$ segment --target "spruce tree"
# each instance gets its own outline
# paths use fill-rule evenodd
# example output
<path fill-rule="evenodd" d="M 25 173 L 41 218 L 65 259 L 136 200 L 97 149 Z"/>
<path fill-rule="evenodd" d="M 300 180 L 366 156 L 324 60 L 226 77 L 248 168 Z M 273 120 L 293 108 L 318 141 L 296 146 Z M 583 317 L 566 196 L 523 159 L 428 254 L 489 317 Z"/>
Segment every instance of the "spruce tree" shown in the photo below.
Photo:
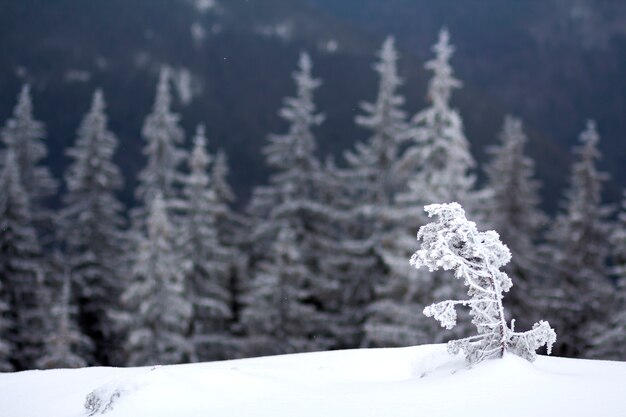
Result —
<path fill-rule="evenodd" d="M 7 149 L 11 149 L 15 156 L 19 176 L 21 180 L 23 190 L 25 191 L 30 202 L 33 217 L 39 226 L 50 227 L 49 220 L 50 214 L 46 208 L 46 200 L 56 192 L 57 184 L 47 167 L 41 165 L 42 160 L 47 157 L 47 149 L 44 142 L 45 136 L 45 128 L 43 123 L 35 119 L 33 113 L 33 106 L 30 91 L 30 86 L 26 84 L 22 88 L 18 96 L 17 103 L 13 111 L 13 117 L 9 119 L 0 134 L 2 141 Z"/>
<path fill-rule="evenodd" d="M 175 249 L 174 230 L 168 218 L 165 202 L 161 194 L 157 193 L 150 206 L 145 232 L 138 241 L 129 282 L 122 296 L 122 301 L 127 309 L 124 321 L 128 329 L 125 346 L 126 364 L 132 366 L 179 363 L 187 361 L 194 357 L 192 344 L 187 338 L 192 316 L 192 303 L 185 298 L 184 272 L 181 257 Z"/>
<path fill-rule="evenodd" d="M 321 84 L 320 80 L 312 77 L 312 61 L 308 54 L 302 53 L 299 60 L 299 68 L 293 75 L 296 84 L 297 92 L 296 96 L 285 99 L 285 106 L 279 110 L 279 114 L 289 125 L 288 132 L 284 134 L 273 134 L 269 136 L 269 143 L 263 150 L 268 165 L 277 171 L 270 177 L 270 187 L 259 187 L 253 197 L 252 206 L 253 212 L 274 215 L 278 215 L 275 203 L 282 204 L 283 208 L 289 203 L 295 204 L 303 203 L 312 198 L 314 187 L 315 176 L 319 170 L 319 162 L 315 154 L 317 146 L 312 129 L 321 123 L 324 117 L 316 112 L 316 107 L 313 99 L 314 92 Z M 294 220 L 298 216 L 291 211 L 285 215 L 290 215 Z"/>
<path fill-rule="evenodd" d="M 314 101 L 314 92 L 322 82 L 312 76 L 312 59 L 305 53 L 301 53 L 297 69 L 293 76 L 298 94 L 294 97 L 287 98 L 279 114 L 289 125 L 287 133 L 270 135 L 268 144 L 264 149 L 267 162 L 275 171 L 270 177 L 270 185 L 255 189 L 250 208 L 254 223 L 253 232 L 250 236 L 252 257 L 251 268 L 255 269 L 268 260 L 267 248 L 277 237 L 280 230 L 286 227 L 295 235 L 293 241 L 303 255 L 301 266 L 305 270 L 304 286 L 319 286 L 326 278 L 319 273 L 319 260 L 313 246 L 316 238 L 316 223 L 324 217 L 323 206 L 318 199 L 319 195 L 320 164 L 315 154 L 316 142 L 313 129 L 322 122 L 323 116 L 317 113 Z M 313 304 L 321 305 L 321 294 L 317 293 L 315 297 L 308 301 Z M 248 288 L 253 294 L 256 288 Z M 322 321 L 311 319 L 316 323 Z"/>
<path fill-rule="evenodd" d="M 388 271 L 386 260 L 386 250 L 395 226 L 391 214 L 394 209 L 394 200 L 397 193 L 405 188 L 406 174 L 399 165 L 398 155 L 401 143 L 407 133 L 406 115 L 402 108 L 405 99 L 397 92 L 402 83 L 397 70 L 398 55 L 393 38 L 388 37 L 377 54 L 379 59 L 373 67 L 379 75 L 379 86 L 376 100 L 372 103 L 361 103 L 365 114 L 356 117 L 357 125 L 372 132 L 368 142 L 356 144 L 356 150 L 345 153 L 348 166 L 342 175 L 345 188 L 353 198 L 349 203 L 352 215 L 347 223 L 334 226 L 344 232 L 338 239 L 339 244 L 326 255 L 334 261 L 325 264 L 334 269 L 326 272 L 338 279 L 343 293 L 341 305 L 346 328 L 341 331 L 342 335 L 353 334 L 352 340 L 347 339 L 347 347 L 359 346 L 363 338 L 363 328 L 367 310 L 375 297 L 375 288 L 382 283 Z M 370 311 L 369 323 L 377 321 L 376 311 Z M 369 339 L 366 344 L 374 344 Z M 346 221 L 339 219 L 339 224 Z"/>
<path fill-rule="evenodd" d="M 139 174 L 140 183 L 137 189 L 137 197 L 147 209 L 156 194 L 161 193 L 165 201 L 176 197 L 175 186 L 178 178 L 177 169 L 185 157 L 185 153 L 180 147 L 184 140 L 184 134 L 179 125 L 179 116 L 171 111 L 171 105 L 170 74 L 168 68 L 163 68 L 160 73 L 152 112 L 146 118 L 142 130 L 142 135 L 146 143 L 144 150 L 147 160 L 146 166 Z"/>
<path fill-rule="evenodd" d="M 41 355 L 42 337 L 48 331 L 45 308 L 47 300 L 46 275 L 46 268 L 42 258 L 41 248 L 34 226 L 28 197 L 21 183 L 17 156 L 12 148 L 7 148 L 3 155 L 2 173 L 0 171 L 0 278 L 9 301 L 9 313 L 7 317 L 12 326 L 9 341 L 15 349 L 11 359 L 17 369 L 27 369 L 33 367 L 36 361 Z"/>
<path fill-rule="evenodd" d="M 108 130 L 104 99 L 101 91 L 97 90 L 93 96 L 90 110 L 85 116 L 79 128 L 76 143 L 66 152 L 72 161 L 66 173 L 67 194 L 64 198 L 64 206 L 60 213 L 60 222 L 74 288 L 78 294 L 80 325 L 96 346 L 95 357 L 97 364 L 110 364 L 109 354 L 114 344 L 114 333 L 109 313 L 118 308 L 117 301 L 121 292 L 121 275 L 120 260 L 124 252 L 125 238 L 123 230 L 124 220 L 122 216 L 124 208 L 115 195 L 122 188 L 123 182 L 120 170 L 112 160 L 118 144 L 117 138 Z"/>
<path fill-rule="evenodd" d="M 528 139 L 523 131 L 521 120 L 507 115 L 504 121 L 499 144 L 487 150 L 493 157 L 485 169 L 487 176 L 487 188 L 489 192 L 489 197 L 482 209 L 485 213 L 485 218 L 491 228 L 498 230 L 502 240 L 512 252 L 512 260 L 505 268 L 506 272 L 516 282 L 517 290 L 511 294 L 508 305 L 513 316 L 520 317 L 528 316 L 527 312 L 533 309 L 533 283 L 538 284 L 537 279 L 539 272 L 538 255 L 535 243 L 542 228 L 547 222 L 546 215 L 540 210 L 539 183 L 534 177 L 534 162 L 523 153 Z"/>
<path fill-rule="evenodd" d="M 469 150 L 469 143 L 464 132 L 462 119 L 458 111 L 451 107 L 450 101 L 453 91 L 461 87 L 462 83 L 454 77 L 453 70 L 449 62 L 454 52 L 454 48 L 450 43 L 449 32 L 445 29 L 441 29 L 437 43 L 432 47 L 436 57 L 425 64 L 425 68 L 433 73 L 428 85 L 428 96 L 430 106 L 416 114 L 411 121 L 409 135 L 410 145 L 403 155 L 401 164 L 407 168 L 416 171 L 410 179 L 408 192 L 399 197 L 399 201 L 410 204 L 415 208 L 434 202 L 444 202 L 457 201 L 467 205 L 470 201 L 475 178 L 470 171 L 476 164 Z"/>
<path fill-rule="evenodd" d="M 372 132 L 367 143 L 357 143 L 355 151 L 346 152 L 346 159 L 349 165 L 351 175 L 355 178 L 351 185 L 360 189 L 360 194 L 364 204 L 381 206 L 374 209 L 385 209 L 391 203 L 395 193 L 401 185 L 396 166 L 397 162 L 399 145 L 406 134 L 406 114 L 401 108 L 405 100 L 397 91 L 402 84 L 402 80 L 399 76 L 397 68 L 398 55 L 393 38 L 389 37 L 384 42 L 378 54 L 379 60 L 374 66 L 375 71 L 379 74 L 379 87 L 376 101 L 372 103 L 364 102 L 361 106 L 365 114 L 356 117 L 355 122 L 359 126 Z"/>
<path fill-rule="evenodd" d="M 600 155 L 598 148 L 599 137 L 594 121 L 589 121 L 585 130 L 580 136 L 581 146 L 574 150 L 579 159 L 573 164 L 570 183 L 560 212 L 547 233 L 544 251 L 545 259 L 546 282 L 551 289 L 540 294 L 541 309 L 544 314 L 554 317 L 553 322 L 555 328 L 561 336 L 554 351 L 561 356 L 581 357 L 588 350 L 590 342 L 588 339 L 590 327 L 607 319 L 605 306 L 609 303 L 612 289 L 608 277 L 607 259 L 609 251 L 610 224 L 606 221 L 611 210 L 601 202 L 602 182 L 607 178 L 606 174 L 599 172 L 596 165 Z"/>
<path fill-rule="evenodd" d="M 232 319 L 229 267 L 234 256 L 231 250 L 221 244 L 216 222 L 218 214 L 223 210 L 210 180 L 208 170 L 211 159 L 206 149 L 207 143 L 204 126 L 198 126 L 193 142 L 193 150 L 189 159 L 189 173 L 183 181 L 182 197 L 178 204 L 180 213 L 181 231 L 179 238 L 180 251 L 185 263 L 187 294 L 193 306 L 193 315 L 191 336 L 199 361 L 228 359 L 233 353 L 233 340 L 227 331 Z"/>
<path fill-rule="evenodd" d="M 472 213 L 477 206 L 478 196 L 474 190 L 475 177 L 469 171 L 476 165 L 469 151 L 469 144 L 464 132 L 461 116 L 450 104 L 452 92 L 461 87 L 461 82 L 455 78 L 450 63 L 454 48 L 449 41 L 449 35 L 446 29 L 441 29 L 437 43 L 433 46 L 434 58 L 426 63 L 425 68 L 433 73 L 428 85 L 428 97 L 430 105 L 416 114 L 410 122 L 402 148 L 402 152 L 392 172 L 394 177 L 401 181 L 394 197 L 394 206 L 380 217 L 390 225 L 390 233 L 377 247 L 387 271 L 387 282 L 377 287 L 377 300 L 370 308 L 370 312 L 366 325 L 366 345 L 383 346 L 439 342 L 448 335 L 441 333 L 435 324 L 419 319 L 419 313 L 436 293 L 437 298 L 457 298 L 464 291 L 459 283 L 449 279 L 446 272 L 438 271 L 431 274 L 408 270 L 406 260 L 414 250 L 414 229 L 426 221 L 423 214 L 423 206 L 435 202 L 442 203 L 456 201 L 466 204 Z M 454 329 L 457 337 L 466 336 L 471 329 L 465 321 Z"/>

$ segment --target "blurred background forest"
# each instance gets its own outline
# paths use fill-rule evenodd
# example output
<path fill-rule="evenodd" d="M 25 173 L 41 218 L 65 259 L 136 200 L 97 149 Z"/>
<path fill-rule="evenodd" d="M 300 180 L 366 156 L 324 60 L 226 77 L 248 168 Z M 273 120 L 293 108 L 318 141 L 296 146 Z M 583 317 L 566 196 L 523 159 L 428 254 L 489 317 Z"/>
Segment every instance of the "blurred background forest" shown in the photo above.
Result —
<path fill-rule="evenodd" d="M 556 355 L 626 360 L 626 204 L 620 204 L 626 179 L 626 7 L 618 2 L 578 0 L 515 1 L 231 0 L 0 0 L 0 169 L 0 370 L 98 365 L 139 365 L 212 360 L 313 350 L 437 343 L 472 332 L 467 315 L 452 333 L 421 315 L 425 306 L 441 299 L 462 297 L 463 286 L 447 273 L 418 271 L 409 266 L 418 227 L 427 222 L 422 206 L 435 202 L 459 201 L 480 227 L 496 229 L 514 256 L 506 270 L 514 284 L 506 312 L 522 328 L 539 319 L 549 320 L 558 333 Z"/>
<path fill-rule="evenodd" d="M 76 126 L 96 86 L 106 91 L 112 128 L 120 140 L 121 150 L 116 157 L 127 178 L 123 200 L 130 205 L 137 172 L 143 164 L 139 134 L 145 114 L 149 111 L 160 66 L 168 65 L 190 76 L 192 99 L 175 100 L 174 107 L 181 113 L 183 126 L 189 132 L 199 123 L 205 123 L 212 149 L 225 148 L 233 165 L 232 180 L 240 206 L 244 205 L 253 186 L 266 182 L 269 171 L 259 153 L 268 133 L 285 128 L 277 114 L 282 98 L 292 93 L 290 74 L 301 49 L 310 52 L 316 65 L 316 74 L 325 81 L 316 98 L 327 119 L 318 132 L 320 153 L 338 155 L 365 135 L 353 123 L 360 101 L 376 96 L 376 75 L 371 69 L 372 58 L 387 34 L 395 35 L 401 55 L 400 74 L 406 81 L 402 91 L 412 113 L 423 106 L 428 76 L 423 67 L 440 27 L 447 26 L 457 48 L 453 64 L 465 86 L 455 95 L 455 106 L 461 111 L 475 158 L 485 160 L 485 145 L 494 143 L 504 114 L 511 113 L 523 118 L 530 137 L 529 153 L 536 161 L 546 208 L 553 213 L 566 178 L 563 173 L 570 161 L 569 152 L 585 119 L 596 119 L 602 136 L 603 168 L 612 175 L 606 197 L 615 203 L 626 180 L 624 133 L 626 129 L 626 9 L 617 1 L 559 0 L 516 2 L 464 0 L 424 1 L 227 0 L 218 4 L 211 1 L 140 0 L 128 1 L 25 0 L 3 2 L 0 17 L 0 120 L 9 116 L 22 83 L 30 83 L 37 106 L 37 116 L 47 123 L 50 165 L 58 178 L 68 162 L 63 149 L 72 143 Z"/>

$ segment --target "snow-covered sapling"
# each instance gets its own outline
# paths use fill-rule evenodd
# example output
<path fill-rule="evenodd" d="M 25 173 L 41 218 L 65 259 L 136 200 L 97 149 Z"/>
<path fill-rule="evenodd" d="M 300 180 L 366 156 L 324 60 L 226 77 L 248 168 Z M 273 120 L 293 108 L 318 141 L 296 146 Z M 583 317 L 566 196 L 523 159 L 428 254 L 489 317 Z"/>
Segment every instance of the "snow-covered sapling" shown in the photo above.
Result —
<path fill-rule="evenodd" d="M 417 268 L 425 265 L 431 272 L 438 269 L 453 270 L 456 278 L 463 280 L 468 289 L 469 300 L 448 300 L 432 304 L 424 309 L 424 314 L 439 321 L 444 328 L 451 329 L 456 325 L 457 314 L 455 309 L 457 305 L 469 306 L 471 310 L 472 322 L 478 328 L 478 334 L 464 339 L 449 341 L 448 346 L 449 353 L 454 354 L 463 351 L 469 366 L 486 359 L 502 357 L 505 351 L 509 351 L 530 361 L 534 361 L 537 349 L 545 344 L 549 355 L 557 335 L 545 320 L 537 323 L 528 332 L 514 332 L 514 319 L 509 327 L 506 322 L 502 301 L 503 293 L 508 291 L 512 285 L 511 280 L 500 268 L 507 264 L 511 257 L 509 250 L 500 240 L 496 231 L 479 232 L 474 222 L 468 221 L 460 203 L 427 205 L 424 209 L 430 217 L 437 216 L 436 220 L 421 227 L 417 236 L 422 245 L 411 258 L 410 263 Z"/>

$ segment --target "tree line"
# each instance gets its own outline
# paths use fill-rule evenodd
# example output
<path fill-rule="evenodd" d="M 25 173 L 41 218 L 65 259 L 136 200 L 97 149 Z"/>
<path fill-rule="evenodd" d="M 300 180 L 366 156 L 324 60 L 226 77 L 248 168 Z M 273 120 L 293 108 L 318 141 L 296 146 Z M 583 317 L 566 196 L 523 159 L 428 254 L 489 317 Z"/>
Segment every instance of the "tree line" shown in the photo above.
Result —
<path fill-rule="evenodd" d="M 245 211 L 231 208 L 235 196 L 228 182 L 229 166 L 225 152 L 209 153 L 204 126 L 197 126 L 188 153 L 179 115 L 171 110 L 170 73 L 161 69 L 154 103 L 141 131 L 146 159 L 135 194 L 137 205 L 128 211 L 116 196 L 124 184 L 119 167 L 112 161 L 119 143 L 108 127 L 104 94 L 98 89 L 66 155 L 72 160 L 64 175 L 65 189 L 60 210 L 49 210 L 48 199 L 58 192 L 59 182 L 41 162 L 46 156 L 44 124 L 35 119 L 28 85 L 20 92 L 14 112 L 2 129 L 0 155 L 0 370 L 105 365 L 130 366 L 212 360 L 317 350 L 433 343 L 470 335 L 472 317 L 462 317 L 452 332 L 445 332 L 421 313 L 435 299 L 459 299 L 464 285 L 440 269 L 432 272 L 412 268 L 408 261 L 416 247 L 415 231 L 427 222 L 425 204 L 460 202 L 481 228 L 496 229 L 514 257 L 504 269 L 515 285 L 508 298 L 507 317 L 516 316 L 524 328 L 540 317 L 548 319 L 560 336 L 552 351 L 563 356 L 626 359 L 626 199 L 618 214 L 600 198 L 606 175 L 597 169 L 599 134 L 593 121 L 586 122 L 559 213 L 552 219 L 542 211 L 532 160 L 523 152 L 528 139 L 518 118 L 506 116 L 497 144 L 489 149 L 491 160 L 484 166 L 485 184 L 476 183 L 477 169 L 459 112 L 452 106 L 452 93 L 461 86 L 450 63 L 454 50 L 446 30 L 442 30 L 425 69 L 431 71 L 427 106 L 411 117 L 406 114 L 397 67 L 399 56 L 391 37 L 384 41 L 373 67 L 380 79 L 375 100 L 363 103 L 355 121 L 369 136 L 346 152 L 343 162 L 318 157 L 315 130 L 325 119 L 315 106 L 315 92 L 323 83 L 313 75 L 312 59 L 303 52 L 293 75 L 296 93 L 285 100 L 279 114 L 288 124 L 287 132 L 270 135 L 263 154 L 273 172 L 267 184 L 256 188 Z"/>

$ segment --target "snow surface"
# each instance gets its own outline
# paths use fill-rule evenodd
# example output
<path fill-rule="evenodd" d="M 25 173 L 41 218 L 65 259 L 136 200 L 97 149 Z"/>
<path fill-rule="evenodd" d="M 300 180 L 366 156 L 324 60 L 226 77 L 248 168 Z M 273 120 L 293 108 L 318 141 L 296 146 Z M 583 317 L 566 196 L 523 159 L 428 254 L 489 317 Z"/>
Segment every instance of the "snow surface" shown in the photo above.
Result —
<path fill-rule="evenodd" d="M 482 416 L 527 416 L 540 415 L 569 416 L 626 416 L 626 362 L 579 360 L 540 356 L 534 364 L 509 354 L 503 360 L 490 360 L 468 370 L 461 356 L 452 357 L 447 354 L 444 345 L 427 345 L 407 348 L 350 350 L 278 356 L 210 363 L 137 368 L 89 368 L 73 370 L 30 371 L 0 375 L 0 417 L 74 417 L 87 415 L 84 405 L 86 396 L 94 390 L 103 396 L 116 391 L 120 393 L 104 416 L 194 417 L 198 416 L 321 417 Z"/>

